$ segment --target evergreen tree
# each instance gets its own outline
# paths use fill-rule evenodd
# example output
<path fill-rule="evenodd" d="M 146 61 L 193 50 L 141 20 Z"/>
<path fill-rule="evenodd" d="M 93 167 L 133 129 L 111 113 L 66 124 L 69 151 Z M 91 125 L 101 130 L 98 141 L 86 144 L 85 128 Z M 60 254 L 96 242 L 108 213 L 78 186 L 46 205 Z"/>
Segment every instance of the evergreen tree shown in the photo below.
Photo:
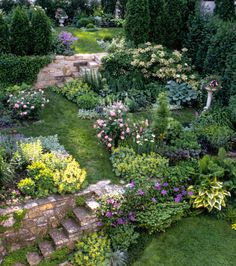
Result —
<path fill-rule="evenodd" d="M 149 35 L 150 17 L 148 0 L 128 0 L 126 14 L 125 32 L 126 34 L 127 39 L 133 41 L 135 45 L 139 44 L 144 43 L 149 40 Z"/>
<path fill-rule="evenodd" d="M 3 53 L 8 53 L 9 51 L 9 34 L 8 27 L 3 17 L 3 15 L 0 11 L 0 54 Z"/>
<path fill-rule="evenodd" d="M 51 23 L 45 12 L 41 7 L 38 7 L 33 10 L 31 24 L 31 28 L 32 46 L 32 50 L 33 54 L 38 54 L 36 55 L 44 54 L 48 53 L 51 49 L 52 41 L 52 36 Z"/>
<path fill-rule="evenodd" d="M 20 55 L 20 56 L 27 55 L 29 51 L 29 45 L 30 27 L 29 20 L 26 11 L 20 7 L 16 7 L 13 13 L 12 22 L 10 28 L 10 43 L 11 51 L 13 54 Z"/>
<path fill-rule="evenodd" d="M 231 20 L 235 18 L 235 11 L 234 0 L 216 0 L 216 5 L 215 14 L 220 15 L 218 16 L 224 20 Z"/>
<path fill-rule="evenodd" d="M 104 13 L 110 14 L 114 14 L 115 13 L 115 9 L 117 0 L 101 0 L 101 4 L 104 11 Z"/>

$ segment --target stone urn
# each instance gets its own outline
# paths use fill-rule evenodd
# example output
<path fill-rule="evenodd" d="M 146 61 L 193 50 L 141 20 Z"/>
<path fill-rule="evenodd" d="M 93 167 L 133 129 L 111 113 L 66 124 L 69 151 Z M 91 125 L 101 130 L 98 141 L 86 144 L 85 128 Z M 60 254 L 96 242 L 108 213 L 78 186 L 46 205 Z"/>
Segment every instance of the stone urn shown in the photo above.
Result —
<path fill-rule="evenodd" d="M 56 10 L 55 18 L 58 19 L 59 23 L 60 28 L 61 27 L 64 27 L 65 20 L 69 18 L 68 17 L 66 13 L 63 9 L 59 8 Z"/>

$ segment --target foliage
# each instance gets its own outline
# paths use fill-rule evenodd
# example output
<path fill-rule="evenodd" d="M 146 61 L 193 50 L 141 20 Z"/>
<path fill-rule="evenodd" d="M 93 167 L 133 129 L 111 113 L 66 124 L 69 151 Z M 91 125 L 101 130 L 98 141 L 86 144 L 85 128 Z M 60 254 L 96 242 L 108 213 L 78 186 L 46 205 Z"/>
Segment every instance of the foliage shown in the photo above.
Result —
<path fill-rule="evenodd" d="M 86 198 L 83 196 L 77 196 L 75 200 L 76 202 L 76 206 L 81 206 L 82 207 L 86 205 Z"/>
<path fill-rule="evenodd" d="M 187 0 L 151 0 L 149 1 L 150 17 L 150 38 L 149 40 L 153 42 L 157 42 L 166 46 L 170 48 L 177 48 L 181 47 L 182 36 L 183 36 L 185 29 L 185 24 L 189 15 L 191 11 L 188 9 Z"/>
<path fill-rule="evenodd" d="M 148 1 L 146 0 L 128 0 L 126 10 L 126 15 L 125 20 L 126 18 L 125 27 L 125 31 L 127 39 L 133 41 L 136 45 L 147 42 L 148 40 L 150 22 L 150 19 Z"/>
<path fill-rule="evenodd" d="M 100 100 L 97 94 L 91 91 L 85 94 L 81 95 L 76 98 L 76 102 L 79 108 L 81 109 L 88 110 L 92 110 L 96 108 L 99 104 Z"/>
<path fill-rule="evenodd" d="M 191 104 L 193 101 L 197 99 L 198 93 L 197 91 L 192 89 L 191 85 L 189 85 L 186 83 L 177 84 L 175 81 L 169 81 L 166 87 L 168 91 L 168 95 L 171 104 L 179 106 L 183 106 L 187 104 Z"/>
<path fill-rule="evenodd" d="M 124 251 L 116 250 L 117 251 L 113 251 L 110 255 L 110 265 L 113 266 L 124 266 L 128 265 L 126 263 L 127 259 L 127 255 Z"/>
<path fill-rule="evenodd" d="M 134 178 L 139 178 L 141 177 L 145 178 L 158 177 L 162 177 L 168 165 L 168 160 L 164 159 L 159 155 L 155 153 L 146 154 L 140 155 L 136 154 L 133 149 L 119 147 L 119 148 L 113 150 L 111 160 L 115 174 L 120 177 L 124 178 L 127 180 L 131 180 Z"/>
<path fill-rule="evenodd" d="M 10 32 L 11 36 L 10 41 L 11 50 L 14 54 L 18 55 L 23 56 L 28 54 L 30 50 L 30 38 L 29 40 L 30 32 L 30 25 L 29 21 L 28 16 L 25 10 L 20 7 L 16 7 L 13 13 L 12 22 L 11 21 Z"/>
<path fill-rule="evenodd" d="M 43 153 L 43 149 L 40 140 L 36 140 L 36 141 L 29 143 L 23 143 L 23 142 L 18 144 L 18 149 L 15 154 L 14 157 L 21 157 L 24 164 L 29 164 L 33 162 L 35 162 L 41 159 Z"/>
<path fill-rule="evenodd" d="M 235 4 L 234 0 L 216 0 L 216 3 L 215 14 L 220 15 L 218 16 L 224 20 L 231 20 L 235 18 Z"/>
<path fill-rule="evenodd" d="M 230 119 L 231 121 L 235 126 L 236 122 L 236 95 L 232 95 L 229 99 L 229 104 L 228 108 L 230 116 Z"/>
<path fill-rule="evenodd" d="M 231 194 L 223 188 L 223 183 L 218 181 L 215 177 L 213 180 L 206 180 L 202 182 L 198 188 L 192 187 L 188 188 L 192 190 L 196 193 L 192 196 L 192 203 L 194 208 L 206 208 L 210 213 L 214 208 L 220 211 L 222 207 L 226 207 L 225 199 L 226 201 L 226 196 L 230 196 Z"/>
<path fill-rule="evenodd" d="M 234 49 L 233 47 L 232 53 L 227 56 L 226 65 L 226 67 L 223 78 L 223 84 L 224 88 L 223 93 L 227 93 L 227 95 L 233 95 L 235 94 L 236 80 L 236 45 L 234 45 Z"/>
<path fill-rule="evenodd" d="M 52 36 L 51 23 L 45 12 L 42 8 L 38 7 L 35 7 L 32 12 L 31 25 L 32 50 L 33 54 L 38 55 L 42 55 L 47 54 L 50 50 L 51 52 Z"/>
<path fill-rule="evenodd" d="M 105 144 L 108 149 L 110 149 L 113 147 L 117 147 L 119 142 L 124 140 L 130 133 L 130 129 L 126 119 L 127 108 L 120 102 L 116 102 L 111 106 L 107 107 L 105 111 L 105 119 L 98 119 L 94 125 L 94 129 L 95 128 L 97 132 L 97 136 L 101 141 L 101 142 Z"/>
<path fill-rule="evenodd" d="M 58 263 L 63 263 L 65 259 L 69 254 L 70 252 L 68 248 L 66 247 L 59 249 L 52 253 L 50 257 L 50 258 L 45 259 L 41 262 L 40 262 L 39 266 L 54 266 L 60 264 Z"/>
<path fill-rule="evenodd" d="M 45 97 L 44 95 L 44 91 L 42 90 L 34 91 L 36 90 L 32 90 L 28 91 L 20 91 L 18 94 L 14 95 L 11 94 L 9 97 L 8 102 L 9 109 L 12 111 L 13 116 L 19 119 L 33 119 L 38 116 L 39 112 L 45 105 L 48 101 Z"/>
<path fill-rule="evenodd" d="M 107 13 L 114 14 L 116 5 L 116 0 L 102 0 L 101 3 L 103 9 L 105 13 Z"/>
<path fill-rule="evenodd" d="M 111 240 L 111 243 L 113 250 L 118 250 L 127 251 L 131 245 L 136 244 L 139 236 L 139 233 L 135 232 L 135 228 L 133 225 L 125 224 L 118 227 L 112 228 L 111 228 L 109 232 L 109 236 Z"/>
<path fill-rule="evenodd" d="M 100 115 L 99 114 L 96 110 L 89 110 L 79 109 L 78 112 L 78 117 L 82 119 L 85 119 L 90 120 L 99 118 Z"/>
<path fill-rule="evenodd" d="M 8 26 L 4 19 L 3 14 L 0 10 L 0 55 L 1 53 L 5 53 L 9 52 L 9 31 Z"/>
<path fill-rule="evenodd" d="M 7 85 L 12 85 L 24 83 L 31 84 L 36 80 L 38 72 L 45 66 L 49 64 L 51 60 L 50 57 L 46 56 L 27 56 L 19 57 L 12 55 L 8 54 L 10 55 L 0 55 L 0 83 L 3 83 Z M 11 75 L 9 75 L 9 69 L 11 69 Z"/>
<path fill-rule="evenodd" d="M 107 254 L 110 250 L 110 241 L 107 236 L 102 233 L 94 233 L 88 236 L 85 236 L 80 240 L 77 242 L 76 247 L 76 251 L 73 259 L 73 263 L 76 265 L 81 266 L 96 266 L 104 262 L 106 259 Z"/>
<path fill-rule="evenodd" d="M 186 203 L 169 203 L 167 204 L 162 204 L 152 205 L 147 208 L 143 211 L 137 213 L 136 218 L 137 223 L 139 223 L 141 227 L 147 230 L 151 234 L 155 232 L 160 232 L 165 231 L 165 229 L 171 226 L 171 224 L 179 220 L 184 216 L 185 212 L 189 207 Z"/>

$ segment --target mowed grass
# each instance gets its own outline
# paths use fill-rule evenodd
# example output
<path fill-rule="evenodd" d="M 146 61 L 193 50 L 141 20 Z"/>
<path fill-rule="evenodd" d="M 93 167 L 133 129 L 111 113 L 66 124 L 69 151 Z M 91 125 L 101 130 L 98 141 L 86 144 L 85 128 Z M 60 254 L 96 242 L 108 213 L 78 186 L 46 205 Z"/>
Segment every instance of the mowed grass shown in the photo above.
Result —
<path fill-rule="evenodd" d="M 121 28 L 102 28 L 97 31 L 94 32 L 84 31 L 81 29 L 73 27 L 66 27 L 64 28 L 57 28 L 57 32 L 63 31 L 67 31 L 70 32 L 79 39 L 73 46 L 75 53 L 95 53 L 104 52 L 104 50 L 98 45 L 97 40 L 98 39 L 102 39 L 106 37 L 113 38 L 123 33 L 123 29 Z"/>
<path fill-rule="evenodd" d="M 57 134 L 60 142 L 70 154 L 74 156 L 75 158 L 87 172 L 88 181 L 91 183 L 104 179 L 112 179 L 113 181 L 117 181 L 112 171 L 112 167 L 109 159 L 110 155 L 103 145 L 99 143 L 93 126 L 94 121 L 80 119 L 77 114 L 78 110 L 76 105 L 70 102 L 63 97 L 54 93 L 50 92 L 46 94 L 49 98 L 50 102 L 43 111 L 39 121 L 21 129 L 19 131 L 25 135 L 34 137 L 42 135 L 43 136 L 53 135 Z"/>
<path fill-rule="evenodd" d="M 187 218 L 182 220 L 164 233 L 161 234 L 155 237 L 146 249 L 141 257 L 133 266 L 236 266 L 236 232 L 232 230 L 227 222 L 207 217 L 202 216 L 198 217 Z"/>

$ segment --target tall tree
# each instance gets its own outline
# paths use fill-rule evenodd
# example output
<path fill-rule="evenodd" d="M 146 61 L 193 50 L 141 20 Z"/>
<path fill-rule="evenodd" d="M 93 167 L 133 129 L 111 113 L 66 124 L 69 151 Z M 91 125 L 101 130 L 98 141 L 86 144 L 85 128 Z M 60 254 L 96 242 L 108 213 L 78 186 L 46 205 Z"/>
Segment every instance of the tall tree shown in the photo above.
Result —
<path fill-rule="evenodd" d="M 29 51 L 29 45 L 30 29 L 30 25 L 28 16 L 25 10 L 18 6 L 19 7 L 16 7 L 13 13 L 12 22 L 10 28 L 10 44 L 12 53 L 16 54 L 17 55 L 27 55 Z"/>
<path fill-rule="evenodd" d="M 235 18 L 235 9 L 234 0 L 216 0 L 216 5 L 215 14 L 220 15 L 218 16 L 224 20 L 231 20 Z"/>
<path fill-rule="evenodd" d="M 4 19 L 2 12 L 0 12 L 0 55 L 1 53 L 5 53 L 9 52 L 9 32 L 7 24 Z"/>
<path fill-rule="evenodd" d="M 143 43 L 144 43 L 149 40 L 150 14 L 149 9 L 149 5 L 148 0 L 128 0 L 126 14 L 125 32 L 126 34 L 127 39 L 131 40 L 132 41 L 137 45 Z"/>

